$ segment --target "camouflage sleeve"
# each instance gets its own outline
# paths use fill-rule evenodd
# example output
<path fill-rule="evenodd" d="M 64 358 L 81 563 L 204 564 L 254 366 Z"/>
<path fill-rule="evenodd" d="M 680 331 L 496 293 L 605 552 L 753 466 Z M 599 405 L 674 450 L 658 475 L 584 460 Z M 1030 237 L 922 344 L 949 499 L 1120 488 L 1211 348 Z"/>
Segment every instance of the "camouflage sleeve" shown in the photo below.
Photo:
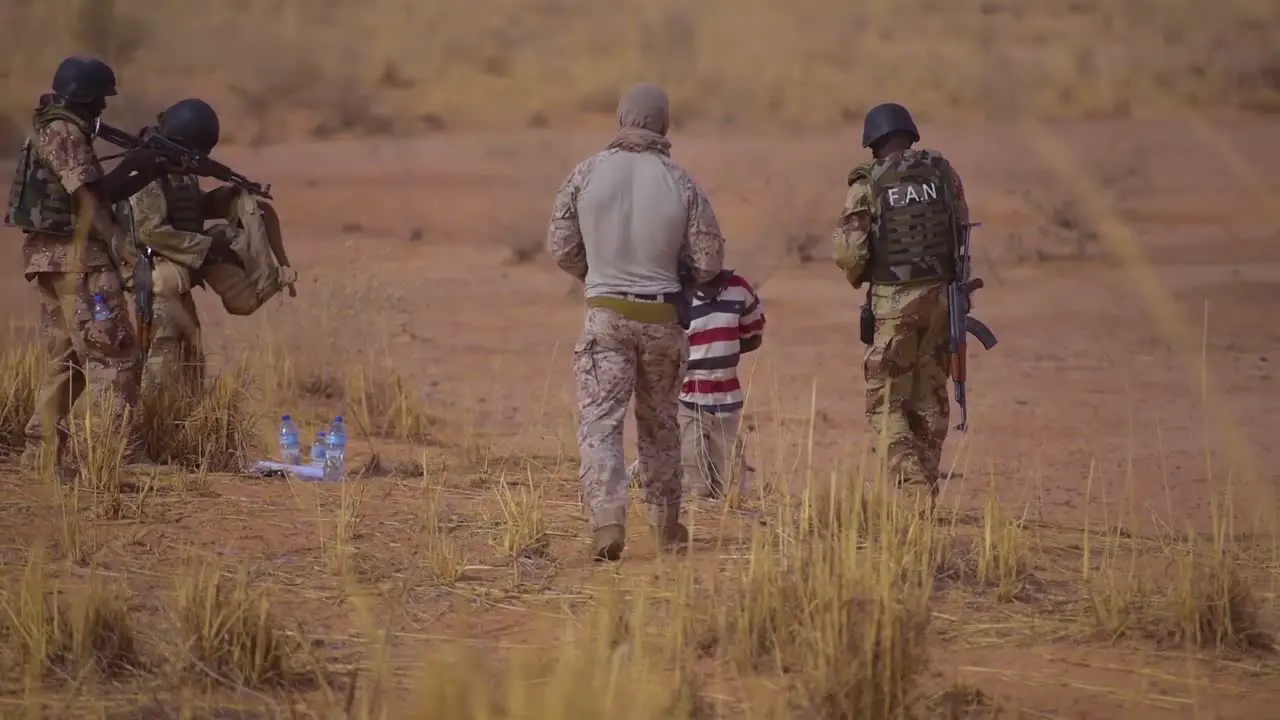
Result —
<path fill-rule="evenodd" d="M 73 194 L 83 186 L 101 179 L 105 174 L 90 142 L 80 130 L 65 120 L 54 120 L 41 127 L 37 133 L 35 149 L 40 161 L 53 172 L 68 193 Z"/>
<path fill-rule="evenodd" d="M 969 222 L 970 215 L 962 181 L 960 175 L 946 159 L 941 159 L 944 171 L 951 185 L 950 189 L 954 204 L 953 210 L 957 223 L 964 225 Z"/>
<path fill-rule="evenodd" d="M 725 251 L 725 240 L 712 206 L 702 189 L 690 175 L 681 168 L 675 167 L 677 184 L 685 198 L 687 213 L 686 235 L 682 246 L 680 262 L 691 270 L 693 281 L 700 284 L 711 281 L 722 270 Z"/>
<path fill-rule="evenodd" d="M 588 268 L 586 256 L 586 249 L 579 224 L 577 203 L 578 195 L 598 156 L 593 156 L 576 166 L 560 187 L 555 198 L 547 238 L 548 251 L 561 269 L 579 280 L 585 280 Z"/>
<path fill-rule="evenodd" d="M 861 287 L 870 256 L 869 237 L 872 213 L 870 184 L 865 180 L 858 180 L 850 184 L 840 219 L 840 224 L 834 233 L 834 259 L 837 266 L 843 270 L 849 282 L 856 288 Z"/>
<path fill-rule="evenodd" d="M 177 230 L 169 224 L 167 205 L 161 183 L 157 181 L 149 184 L 128 200 L 139 241 L 150 247 L 158 254 L 175 263 L 194 269 L 199 268 L 204 262 L 212 244 L 211 238 L 203 234 Z"/>

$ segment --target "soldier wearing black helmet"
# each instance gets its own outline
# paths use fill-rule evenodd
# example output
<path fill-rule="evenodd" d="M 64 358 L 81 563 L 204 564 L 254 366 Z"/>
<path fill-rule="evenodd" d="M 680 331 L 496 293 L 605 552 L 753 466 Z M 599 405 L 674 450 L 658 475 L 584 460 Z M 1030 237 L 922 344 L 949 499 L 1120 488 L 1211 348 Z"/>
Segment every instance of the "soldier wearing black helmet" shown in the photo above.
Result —
<path fill-rule="evenodd" d="M 230 314 L 250 315 L 281 288 L 297 279 L 285 262 L 276 263 L 269 242 L 279 242 L 279 223 L 272 207 L 229 184 L 202 192 L 197 175 L 177 169 L 163 174 L 120 206 L 117 211 L 139 248 L 145 248 L 152 257 L 153 312 L 151 346 L 143 365 L 143 394 L 174 390 L 190 395 L 201 388 L 204 372 L 200 319 L 190 291 L 196 286 L 208 286 L 218 294 Z M 209 156 L 220 140 L 220 122 L 215 110 L 205 101 L 189 97 L 172 105 L 159 114 L 154 131 L 189 150 Z"/>
<path fill-rule="evenodd" d="M 122 281 L 114 262 L 124 236 L 110 210 L 111 203 L 127 198 L 160 172 L 161 164 L 154 152 L 138 151 L 125 156 L 111 172 L 105 172 L 93 148 L 96 125 L 109 97 L 117 95 L 115 74 L 107 64 L 92 57 L 74 56 L 62 60 L 52 77 L 51 92 L 42 96 L 33 114 L 31 131 L 20 152 L 4 222 L 24 232 L 23 254 L 27 281 L 34 281 L 40 295 L 40 327 L 46 341 L 48 362 L 34 415 L 26 427 L 27 444 L 23 463 L 32 468 L 43 456 L 62 473 L 71 470 L 62 464 L 69 414 L 88 376 L 109 402 L 130 439 L 138 439 L 132 410 L 136 407 L 139 364 L 134 332 L 128 318 Z"/>
<path fill-rule="evenodd" d="M 904 106 L 888 102 L 873 108 L 866 114 L 862 145 L 872 151 L 872 158 L 854 168 L 847 177 L 848 190 L 838 229 L 834 232 L 835 261 L 854 288 L 869 284 L 864 312 L 864 341 L 869 344 L 864 361 L 867 413 L 877 451 L 884 450 L 887 470 L 922 508 L 931 511 L 937 496 L 942 450 L 949 426 L 950 403 L 947 390 L 947 349 L 949 333 L 946 286 L 955 274 L 955 229 L 969 220 L 961 178 L 940 152 L 914 146 L 921 138 L 912 116 Z"/>

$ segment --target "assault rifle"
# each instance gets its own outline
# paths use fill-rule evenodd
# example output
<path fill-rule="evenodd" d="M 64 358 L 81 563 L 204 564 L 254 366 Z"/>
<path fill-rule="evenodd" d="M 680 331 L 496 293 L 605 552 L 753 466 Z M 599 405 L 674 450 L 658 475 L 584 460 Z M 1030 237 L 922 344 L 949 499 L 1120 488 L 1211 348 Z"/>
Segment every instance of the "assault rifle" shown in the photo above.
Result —
<path fill-rule="evenodd" d="M 998 342 L 996 336 L 985 324 L 969 315 L 971 304 L 970 295 L 985 285 L 981 278 L 970 278 L 971 264 L 969 245 L 970 230 L 982 223 L 967 223 L 956 227 L 956 268 L 955 279 L 948 284 L 949 332 L 949 373 L 954 385 L 955 398 L 961 412 L 961 419 L 954 429 L 963 432 L 967 431 L 967 400 L 966 393 L 967 371 L 967 335 L 972 334 L 986 350 L 991 350 Z"/>
<path fill-rule="evenodd" d="M 200 176 L 212 178 L 235 186 L 257 197 L 271 199 L 270 186 L 257 183 L 204 154 L 187 148 L 163 136 L 153 127 L 144 128 L 138 135 L 132 135 L 99 120 L 96 125 L 95 135 L 109 143 L 127 151 L 150 149 L 165 159 Z"/>
<path fill-rule="evenodd" d="M 154 318 L 153 276 L 154 270 L 154 251 L 148 246 L 140 246 L 139 259 L 133 270 L 133 287 L 138 325 L 139 341 L 143 359 L 148 358 L 151 347 L 153 334 L 152 329 Z"/>

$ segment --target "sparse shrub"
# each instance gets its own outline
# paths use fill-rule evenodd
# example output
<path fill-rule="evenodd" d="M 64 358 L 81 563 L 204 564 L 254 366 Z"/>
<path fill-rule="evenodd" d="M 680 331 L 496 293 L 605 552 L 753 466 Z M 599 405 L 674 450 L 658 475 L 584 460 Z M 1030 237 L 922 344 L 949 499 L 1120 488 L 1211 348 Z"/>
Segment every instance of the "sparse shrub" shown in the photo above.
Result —
<path fill-rule="evenodd" d="M 302 642 L 295 636 L 287 634 L 280 629 L 263 591 L 251 588 L 246 570 L 240 572 L 234 580 L 224 576 L 216 565 L 206 564 L 192 569 L 178 579 L 177 618 L 181 640 L 180 651 L 182 669 L 191 675 L 212 683 L 250 687 L 277 687 L 297 684 L 306 677 Z"/>
<path fill-rule="evenodd" d="M 1164 629 L 1165 639 L 1180 645 L 1217 651 L 1236 652 L 1273 648 L 1273 637 L 1264 630 L 1257 595 L 1240 569 L 1236 555 L 1226 546 L 1215 544 L 1207 547 L 1194 543 L 1178 553 L 1176 578 L 1168 594 L 1166 623 Z"/>
<path fill-rule="evenodd" d="M 197 396 L 177 385 L 159 385 L 142 397 L 143 439 L 146 456 L 155 461 L 204 472 L 242 472 L 250 452 L 254 448 L 260 414 L 253 406 L 247 390 L 253 379 L 246 366 L 238 365 L 207 383 Z"/>
<path fill-rule="evenodd" d="M 861 482 L 835 484 L 821 504 L 807 502 L 800 516 L 774 534 L 756 536 L 744 574 L 730 587 L 731 600 L 723 613 L 721 651 L 730 660 L 756 669 L 772 668 L 794 677 L 808 711 L 819 717 L 845 719 L 906 717 L 917 701 L 917 689 L 926 665 L 925 636 L 929 621 L 928 607 L 938 555 L 934 530 L 891 496 L 863 491 Z"/>
<path fill-rule="evenodd" d="M 3 600 L 4 614 L 3 623 L 8 640 L 13 643 L 29 677 L 35 681 L 52 674 L 73 680 L 86 672 L 95 671 L 105 678 L 143 667 L 125 604 L 117 592 L 104 586 L 98 576 L 91 576 L 87 584 L 73 592 L 59 591 L 47 584 L 44 578 L 45 566 L 40 555 L 29 556 L 19 587 Z"/>
<path fill-rule="evenodd" d="M 34 413 L 37 394 L 44 367 L 44 356 L 39 346 L 33 343 L 10 343 L 8 347 L 0 352 L 0 377 L 3 381 L 0 385 L 0 456 L 21 453 L 25 443 L 25 426 Z"/>
<path fill-rule="evenodd" d="M 346 402 L 360 427 L 370 432 L 409 442 L 425 442 L 431 439 L 439 426 L 439 420 L 429 413 L 399 373 L 391 371 L 380 377 L 372 377 L 368 369 L 360 365 L 349 374 L 344 389 Z"/>

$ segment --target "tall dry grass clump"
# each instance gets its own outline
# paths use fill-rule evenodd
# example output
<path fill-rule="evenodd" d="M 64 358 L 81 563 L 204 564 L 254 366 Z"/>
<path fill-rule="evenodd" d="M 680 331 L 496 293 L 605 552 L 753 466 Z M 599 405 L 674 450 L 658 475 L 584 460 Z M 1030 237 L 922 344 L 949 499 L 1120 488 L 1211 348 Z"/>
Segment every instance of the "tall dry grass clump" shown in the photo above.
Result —
<path fill-rule="evenodd" d="M 143 440 L 146 456 L 153 461 L 175 465 L 187 470 L 216 473 L 243 471 L 258 440 L 258 425 L 261 415 L 249 392 L 256 379 L 246 363 L 239 363 L 227 369 L 195 391 L 178 384 L 158 384 L 149 388 L 142 398 Z"/>
<path fill-rule="evenodd" d="M 907 717 L 916 705 L 919 683 L 926 666 L 926 634 L 929 623 L 929 605 L 940 555 L 937 530 L 911 507 L 876 486 L 855 479 L 832 476 L 830 487 L 810 489 L 792 512 L 783 511 L 775 532 L 756 534 L 746 566 L 728 589 L 729 602 L 720 615 L 722 654 L 742 668 L 773 669 L 793 679 L 808 713 L 841 720 Z"/>
<path fill-rule="evenodd" d="M 45 362 L 43 351 L 34 343 L 21 343 L 11 342 L 0 354 L 0 456 L 21 453 L 25 443 L 24 427 L 35 412 L 36 400 Z"/>
<path fill-rule="evenodd" d="M 45 577 L 46 567 L 41 554 L 34 553 L 28 556 L 19 585 L 0 600 L 3 611 L 0 626 L 4 628 L 6 641 L 21 662 L 27 682 L 38 682 L 47 678 L 74 680 L 91 671 L 108 678 L 142 668 L 143 664 L 125 602 L 119 591 L 106 585 L 95 573 L 79 588 L 59 589 L 50 584 Z"/>
<path fill-rule="evenodd" d="M 178 579 L 176 612 L 180 637 L 178 654 L 180 669 L 193 677 L 209 683 L 252 688 L 290 686 L 307 678 L 302 644 L 298 638 L 282 630 L 263 590 L 252 588 L 246 571 L 242 571 L 233 578 L 226 577 L 217 565 L 205 563 L 191 566 Z"/>

